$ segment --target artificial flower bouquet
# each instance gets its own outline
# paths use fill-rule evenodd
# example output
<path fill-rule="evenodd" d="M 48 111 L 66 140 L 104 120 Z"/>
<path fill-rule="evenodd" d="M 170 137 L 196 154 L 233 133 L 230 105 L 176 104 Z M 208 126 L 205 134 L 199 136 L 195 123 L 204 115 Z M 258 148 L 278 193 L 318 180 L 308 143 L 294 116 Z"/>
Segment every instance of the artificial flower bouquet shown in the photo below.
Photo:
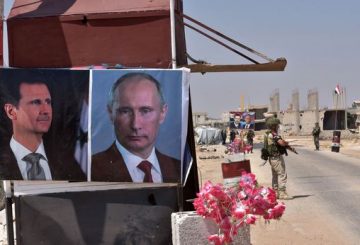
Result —
<path fill-rule="evenodd" d="M 208 240 L 214 244 L 219 245 L 231 243 L 236 235 L 239 229 L 246 224 L 254 224 L 258 217 L 263 217 L 267 222 L 271 219 L 279 219 L 285 211 L 285 204 L 276 200 L 276 194 L 273 188 L 258 186 L 255 174 L 243 172 L 238 183 L 236 185 L 229 187 L 218 184 L 215 185 L 208 181 L 197 195 L 193 203 L 197 213 L 205 218 L 213 219 L 219 228 L 218 234 L 209 235 Z"/>
<path fill-rule="evenodd" d="M 225 153 L 231 155 L 239 153 L 241 153 L 241 142 L 239 141 L 235 141 L 233 142 L 228 144 L 226 148 Z"/>

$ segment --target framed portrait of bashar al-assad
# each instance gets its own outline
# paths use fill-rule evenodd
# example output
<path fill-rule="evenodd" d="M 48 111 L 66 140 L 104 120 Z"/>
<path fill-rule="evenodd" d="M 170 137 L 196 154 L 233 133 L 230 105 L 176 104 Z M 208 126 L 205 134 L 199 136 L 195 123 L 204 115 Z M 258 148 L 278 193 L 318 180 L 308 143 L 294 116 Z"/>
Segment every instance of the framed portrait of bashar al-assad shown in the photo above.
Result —
<path fill-rule="evenodd" d="M 133 69 L 129 70 L 92 70 L 91 97 L 91 181 L 98 181 L 166 183 L 180 183 L 184 172 L 182 167 L 184 155 L 188 122 L 189 90 L 189 71 L 185 69 L 170 70 L 158 69 Z"/>
<path fill-rule="evenodd" d="M 67 69 L 26 69 L 2 68 L 0 72 L 0 180 L 68 180 L 79 181 L 86 180 L 87 168 L 87 149 L 86 145 L 87 135 L 87 110 L 89 83 L 89 71 L 75 71 Z"/>

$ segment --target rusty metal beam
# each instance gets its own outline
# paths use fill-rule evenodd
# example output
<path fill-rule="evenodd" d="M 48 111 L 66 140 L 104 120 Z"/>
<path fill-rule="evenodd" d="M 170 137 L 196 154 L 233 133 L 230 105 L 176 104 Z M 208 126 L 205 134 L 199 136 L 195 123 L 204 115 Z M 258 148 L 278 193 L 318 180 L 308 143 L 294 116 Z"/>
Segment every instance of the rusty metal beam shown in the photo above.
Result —
<path fill-rule="evenodd" d="M 184 23 L 184 26 L 186 26 L 195 31 L 201 34 L 215 42 L 219 44 L 228 49 L 237 54 L 254 63 L 255 64 L 259 64 L 259 62 L 258 62 L 244 54 L 237 50 L 224 43 L 213 37 L 198 29 L 186 23 Z"/>
<path fill-rule="evenodd" d="M 191 73 L 197 73 L 218 72 L 244 72 L 265 71 L 284 71 L 284 70 L 286 66 L 287 62 L 285 58 L 280 58 L 278 59 L 277 59 L 273 62 L 258 64 L 252 64 L 230 65 L 224 65 L 202 64 L 192 64 L 185 66 L 191 70 Z"/>
<path fill-rule="evenodd" d="M 183 17 L 188 20 L 196 24 L 213 33 L 230 42 L 248 51 L 257 55 L 270 62 L 274 62 L 274 60 L 259 52 L 246 46 L 247 45 L 242 44 L 239 42 L 229 37 L 210 27 L 196 20 L 185 14 L 179 13 L 181 17 Z"/>

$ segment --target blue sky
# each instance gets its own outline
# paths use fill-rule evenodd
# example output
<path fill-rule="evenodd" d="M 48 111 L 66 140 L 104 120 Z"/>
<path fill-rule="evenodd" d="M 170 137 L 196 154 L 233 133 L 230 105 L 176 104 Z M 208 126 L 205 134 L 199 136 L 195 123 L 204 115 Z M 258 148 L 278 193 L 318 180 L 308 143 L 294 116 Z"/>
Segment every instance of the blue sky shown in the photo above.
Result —
<path fill-rule="evenodd" d="M 245 103 L 258 104 L 269 104 L 269 96 L 277 87 L 280 91 L 280 98 L 281 108 L 285 109 L 291 101 L 291 95 L 294 88 L 299 90 L 301 107 L 306 107 L 307 90 L 316 88 L 319 92 L 320 106 L 332 106 L 332 92 L 338 83 L 347 89 L 347 104 L 351 106 L 352 100 L 360 100 L 360 1 L 350 0 L 345 1 L 323 0 L 312 1 L 308 0 L 295 1 L 275 0 L 270 1 L 200 0 L 184 0 L 184 13 L 204 23 L 250 47 L 272 58 L 286 57 L 288 63 L 284 72 L 220 73 L 195 74 L 191 76 L 191 89 L 193 108 L 194 112 L 205 111 L 214 117 L 220 117 L 221 112 L 239 107 L 241 94 L 245 96 Z M 248 63 L 243 58 L 204 38 L 190 30 L 186 30 L 187 52 L 196 59 L 203 59 L 214 64 L 236 64 Z"/>

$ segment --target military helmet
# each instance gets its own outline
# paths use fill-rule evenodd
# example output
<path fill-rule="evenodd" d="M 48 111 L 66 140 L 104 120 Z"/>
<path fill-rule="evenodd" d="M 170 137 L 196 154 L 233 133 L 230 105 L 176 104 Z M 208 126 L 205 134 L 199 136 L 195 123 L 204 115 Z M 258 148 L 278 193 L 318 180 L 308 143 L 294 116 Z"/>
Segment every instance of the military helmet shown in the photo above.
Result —
<path fill-rule="evenodd" d="M 276 126 L 280 124 L 280 120 L 278 118 L 272 117 L 270 119 L 269 117 L 266 121 L 266 123 L 267 127 L 272 128 L 270 127 Z"/>

